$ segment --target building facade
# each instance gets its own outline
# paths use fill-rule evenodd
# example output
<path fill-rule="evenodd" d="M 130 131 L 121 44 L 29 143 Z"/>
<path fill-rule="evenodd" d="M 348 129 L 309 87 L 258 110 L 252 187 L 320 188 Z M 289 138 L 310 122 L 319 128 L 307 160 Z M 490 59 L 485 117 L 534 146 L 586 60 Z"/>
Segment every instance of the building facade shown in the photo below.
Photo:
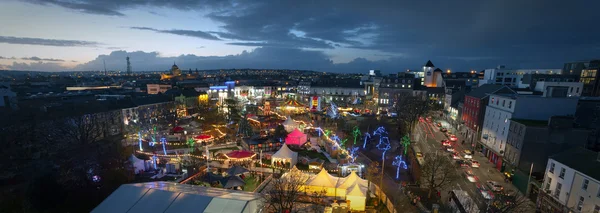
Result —
<path fill-rule="evenodd" d="M 582 96 L 600 96 L 600 71 L 599 73 L 600 67 L 600 60 L 592 60 L 590 61 L 585 61 L 565 63 L 564 67 L 565 73 L 579 76 L 579 82 L 583 82 L 583 89 Z"/>
<path fill-rule="evenodd" d="M 562 74 L 562 69 L 507 69 L 503 66 L 498 66 L 497 68 L 491 69 L 485 69 L 483 79 L 479 83 L 479 85 L 488 84 L 497 84 L 504 85 L 508 86 L 512 88 L 526 88 L 530 85 L 523 82 L 523 76 L 527 74 L 541 74 L 558 75 Z"/>
<path fill-rule="evenodd" d="M 578 99 L 566 97 L 546 97 L 538 95 L 522 95 L 514 94 L 494 94 L 490 96 L 486 110 L 482 131 L 481 142 L 483 146 L 482 152 L 486 155 L 491 162 L 495 164 L 498 170 L 504 171 L 504 165 L 503 158 L 507 142 L 511 119 L 548 120 L 551 116 L 560 115 L 571 116 L 575 114 Z"/>
<path fill-rule="evenodd" d="M 164 93 L 168 90 L 172 88 L 172 86 L 171 85 L 159 84 L 147 84 L 147 94 L 155 94 Z"/>
<path fill-rule="evenodd" d="M 550 157 L 546 166 L 544 174 L 543 190 L 541 191 L 537 201 L 538 211 L 546 213 L 589 212 L 594 213 L 600 211 L 600 158 L 597 152 L 578 147 L 563 152 Z"/>

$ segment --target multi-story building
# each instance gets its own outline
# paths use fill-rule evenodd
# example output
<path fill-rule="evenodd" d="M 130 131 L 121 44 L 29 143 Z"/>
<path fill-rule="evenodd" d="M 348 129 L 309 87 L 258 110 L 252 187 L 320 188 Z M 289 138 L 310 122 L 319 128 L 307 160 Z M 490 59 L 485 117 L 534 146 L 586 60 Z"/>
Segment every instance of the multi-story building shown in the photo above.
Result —
<path fill-rule="evenodd" d="M 461 124 L 461 119 L 459 116 L 458 103 L 462 101 L 466 92 L 470 91 L 470 87 L 467 88 L 466 81 L 446 81 L 444 85 L 445 86 L 444 105 L 444 109 L 449 120 L 451 124 L 455 129 L 460 122 Z"/>
<path fill-rule="evenodd" d="M 390 110 L 397 102 L 399 97 L 403 95 L 413 95 L 413 91 L 416 85 L 418 85 L 418 79 L 415 79 L 414 75 L 409 73 L 398 73 L 400 74 L 386 76 L 382 78 L 378 92 L 379 92 L 378 99 L 378 111 L 382 112 L 386 112 Z"/>
<path fill-rule="evenodd" d="M 473 147 L 478 143 L 475 143 L 476 139 L 480 137 L 482 127 L 487 104 L 489 103 L 489 97 L 491 94 L 502 93 L 508 93 L 515 92 L 506 86 L 502 85 L 489 84 L 485 84 L 468 92 L 464 97 L 463 104 L 462 115 L 461 117 L 464 124 L 467 128 L 464 129 L 466 134 L 466 141 L 470 143 Z"/>
<path fill-rule="evenodd" d="M 571 116 L 575 114 L 578 99 L 574 97 L 566 97 L 566 93 L 561 97 L 556 97 L 552 90 L 548 93 L 543 95 L 522 95 L 514 93 L 502 94 L 499 93 L 490 95 L 482 128 L 481 142 L 483 146 L 482 152 L 486 155 L 491 162 L 495 164 L 497 169 L 503 171 L 504 163 L 503 158 L 505 150 L 511 119 L 547 120 L 552 116 L 558 115 Z"/>
<path fill-rule="evenodd" d="M 579 76 L 579 82 L 583 82 L 583 89 L 582 96 L 600 96 L 600 61 L 596 59 L 597 60 L 583 61 L 565 63 L 563 69 L 567 75 L 568 74 Z"/>
<path fill-rule="evenodd" d="M 431 61 L 429 60 L 423 67 L 424 79 L 424 83 L 423 85 L 427 87 L 443 87 L 443 83 L 442 70 L 438 68 L 435 68 L 435 67 Z"/>
<path fill-rule="evenodd" d="M 600 157 L 598 153 L 581 147 L 577 147 L 552 156 L 548 160 L 544 174 L 544 181 L 542 185 L 542 189 L 538 197 L 537 204 L 538 210 L 544 213 L 588 212 L 593 213 L 600 212 Z"/>
<path fill-rule="evenodd" d="M 8 83 L 4 83 L 0 82 L 0 109 L 4 108 L 5 109 L 16 109 L 17 107 L 17 100 L 16 98 L 17 96 L 15 92 L 11 91 L 10 84 Z"/>
<path fill-rule="evenodd" d="M 146 128 L 159 123 L 166 124 L 174 122 L 176 118 L 176 104 L 169 96 L 158 95 L 160 96 L 140 97 L 131 99 L 130 104 L 126 107 L 122 107 L 122 118 L 126 127 L 133 125 L 134 126 Z M 134 127 L 129 129 L 135 129 Z"/>
<path fill-rule="evenodd" d="M 360 80 L 348 79 L 325 79 L 320 81 L 316 82 L 311 85 L 309 95 L 314 96 L 319 96 L 327 102 L 333 101 L 337 103 L 350 104 L 355 103 L 356 101 L 360 102 L 364 100 L 366 93 L 362 84 L 361 86 Z"/>
<path fill-rule="evenodd" d="M 582 95 L 582 91 L 583 83 L 579 82 L 562 82 L 542 81 L 538 81 L 533 89 L 534 91 L 543 92 L 547 92 L 550 88 L 564 87 L 567 93 L 568 98 L 573 96 L 578 97 Z"/>
<path fill-rule="evenodd" d="M 549 74 L 524 74 L 521 80 L 521 87 L 519 88 L 528 88 L 532 89 L 537 88 L 537 82 L 546 82 L 550 83 L 551 82 L 569 84 L 567 83 L 579 82 L 579 76 L 577 75 L 561 74 L 563 75 Z"/>
<path fill-rule="evenodd" d="M 587 128 L 591 130 L 588 138 L 588 142 L 586 148 L 590 149 L 594 151 L 600 151 L 600 97 L 581 97 L 579 100 L 576 113 L 575 114 L 575 122 L 578 127 Z"/>
<path fill-rule="evenodd" d="M 478 73 L 474 71 L 469 71 L 471 72 L 448 72 L 442 73 L 442 77 L 446 85 L 450 83 L 451 82 L 457 81 L 461 82 L 465 82 L 465 85 L 472 88 L 476 88 L 479 84 L 479 77 L 480 79 L 479 73 Z"/>
<path fill-rule="evenodd" d="M 164 93 L 168 90 L 172 88 L 172 85 L 160 84 L 147 84 L 147 93 L 150 94 L 155 94 Z"/>
<path fill-rule="evenodd" d="M 485 69 L 484 76 L 482 80 L 480 80 L 479 85 L 488 84 L 495 84 L 506 85 L 512 88 L 526 88 L 530 85 L 523 83 L 523 76 L 527 74 L 545 74 L 558 75 L 562 74 L 562 69 L 507 69 L 503 66 L 498 66 L 497 68 L 491 69 Z"/>
<path fill-rule="evenodd" d="M 504 159 L 509 162 L 512 167 L 515 167 L 521 171 L 528 173 L 532 164 L 539 166 L 533 168 L 532 172 L 543 172 L 544 168 L 540 165 L 546 165 L 549 156 L 560 153 L 562 151 L 572 148 L 586 145 L 589 130 L 574 127 L 574 117 L 554 116 L 547 120 L 535 120 L 511 119 L 508 136 L 506 151 Z"/>

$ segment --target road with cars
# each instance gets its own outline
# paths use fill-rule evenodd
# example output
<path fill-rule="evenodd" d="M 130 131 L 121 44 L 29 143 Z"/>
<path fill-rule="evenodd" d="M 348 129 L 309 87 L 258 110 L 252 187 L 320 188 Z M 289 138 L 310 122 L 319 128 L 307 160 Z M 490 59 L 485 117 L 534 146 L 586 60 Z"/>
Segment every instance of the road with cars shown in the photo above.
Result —
<path fill-rule="evenodd" d="M 504 182 L 504 175 L 495 169 L 494 165 L 487 160 L 481 152 L 472 152 L 471 148 L 469 143 L 462 144 L 462 138 L 460 133 L 452 132 L 452 128 L 443 120 L 432 120 L 430 117 L 425 119 L 421 119 L 415 130 L 417 140 L 416 144 L 425 156 L 428 154 L 443 154 L 452 160 L 461 169 L 456 169 L 459 177 L 455 184 L 445 190 L 457 189 L 466 191 L 469 195 L 479 207 L 481 209 L 486 209 L 488 201 L 494 196 L 494 191 L 515 191 L 517 190 L 512 184 Z M 442 200 L 448 200 L 448 193 L 442 193 Z"/>

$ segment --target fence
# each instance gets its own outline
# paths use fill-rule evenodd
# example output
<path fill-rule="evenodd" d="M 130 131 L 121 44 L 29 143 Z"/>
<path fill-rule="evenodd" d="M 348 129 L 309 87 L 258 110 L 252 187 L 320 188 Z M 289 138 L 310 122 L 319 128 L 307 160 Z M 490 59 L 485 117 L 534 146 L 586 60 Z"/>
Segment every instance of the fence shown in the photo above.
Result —
<path fill-rule="evenodd" d="M 371 181 L 371 184 L 369 190 L 373 192 L 374 192 L 375 195 L 378 195 L 380 200 L 385 204 L 387 208 L 390 213 L 395 213 L 402 212 L 395 208 L 394 202 L 392 202 L 387 194 L 382 190 L 380 188 L 375 182 Z M 364 153 L 359 152 L 359 155 L 363 158 L 370 162 L 369 163 L 370 165 L 373 161 L 363 154 Z M 384 173 L 385 177 L 390 179 L 393 180 L 389 175 Z M 397 196 L 395 200 L 399 199 Z"/>
<path fill-rule="evenodd" d="M 269 184 L 273 177 L 273 174 L 270 175 L 258 186 L 257 187 L 253 192 L 257 193 L 261 193 L 264 188 Z"/>

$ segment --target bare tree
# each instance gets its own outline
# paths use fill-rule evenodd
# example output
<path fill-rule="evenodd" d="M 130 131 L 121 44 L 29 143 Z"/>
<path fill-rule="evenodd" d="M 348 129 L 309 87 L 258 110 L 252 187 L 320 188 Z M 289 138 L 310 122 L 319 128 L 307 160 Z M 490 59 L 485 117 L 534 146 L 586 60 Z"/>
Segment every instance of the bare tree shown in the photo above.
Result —
<path fill-rule="evenodd" d="M 368 166 L 365 174 L 368 181 L 368 189 L 370 192 L 370 183 L 372 182 L 379 183 L 381 179 L 381 168 L 378 162 L 371 162 Z"/>
<path fill-rule="evenodd" d="M 307 179 L 307 175 L 296 169 L 292 169 L 291 171 L 283 175 L 279 178 L 274 178 L 271 182 L 269 190 L 265 190 L 264 196 L 265 202 L 265 207 L 268 211 L 283 212 L 297 212 L 297 209 L 295 209 L 295 205 L 305 193 L 301 191 L 302 186 L 303 186 Z"/>
<path fill-rule="evenodd" d="M 507 193 L 496 194 L 493 199 L 489 201 L 488 212 L 493 213 L 508 213 L 525 212 L 523 213 L 530 212 L 535 212 L 535 206 L 533 202 L 519 192 L 505 192 Z"/>
<path fill-rule="evenodd" d="M 436 153 L 431 153 L 426 155 L 424 160 L 424 164 L 422 167 L 422 174 L 423 184 L 429 189 L 428 198 L 430 198 L 432 192 L 436 190 L 440 190 L 454 182 L 454 181 L 458 176 L 456 172 L 456 169 L 451 160 L 442 154 L 440 154 Z"/>
<path fill-rule="evenodd" d="M 413 96 L 412 93 L 398 93 L 397 96 L 397 101 L 395 105 L 395 110 L 397 114 L 397 119 L 399 127 L 399 131 L 400 135 L 405 135 L 411 132 L 414 127 L 418 121 L 418 118 L 427 114 L 429 107 L 428 101 L 419 96 Z"/>
<path fill-rule="evenodd" d="M 325 205 L 324 200 L 326 197 L 326 191 L 324 190 L 320 191 L 318 191 L 314 192 L 309 195 L 309 201 L 312 205 L 310 206 L 313 211 L 316 212 L 323 212 L 324 210 Z"/>

